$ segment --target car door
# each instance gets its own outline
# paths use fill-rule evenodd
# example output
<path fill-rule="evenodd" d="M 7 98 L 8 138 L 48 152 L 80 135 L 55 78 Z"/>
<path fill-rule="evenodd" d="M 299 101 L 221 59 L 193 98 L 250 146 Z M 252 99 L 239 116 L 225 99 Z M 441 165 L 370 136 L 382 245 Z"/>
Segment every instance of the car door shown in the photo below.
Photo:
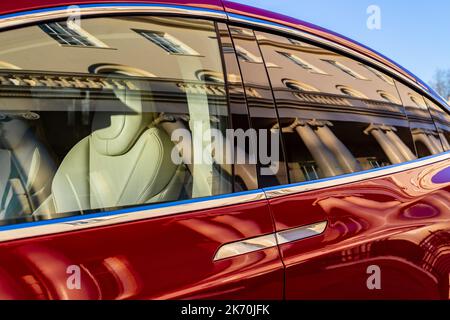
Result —
<path fill-rule="evenodd" d="M 416 94 L 412 88 L 400 89 L 402 85 L 380 70 L 315 44 L 293 37 L 257 31 L 256 36 L 270 77 L 286 152 L 285 157 L 291 184 L 270 186 L 265 188 L 274 217 L 279 246 L 286 269 L 286 299 L 425 299 L 448 298 L 448 270 L 446 266 L 448 242 L 450 203 L 449 154 L 443 152 L 426 108 L 424 113 L 407 114 L 404 109 L 405 96 Z M 429 133 L 435 146 L 434 153 L 417 153 L 418 141 L 412 138 L 410 124 Z M 441 137 L 448 126 L 444 116 L 440 116 L 442 129 Z"/>
<path fill-rule="evenodd" d="M 225 138 L 226 129 L 248 129 L 248 117 L 245 100 L 238 91 L 230 105 L 228 92 L 239 85 L 228 80 L 215 21 L 173 16 L 117 15 L 94 18 L 82 18 L 77 25 L 67 20 L 47 21 L 0 32 L 0 72 L 1 146 L 0 150 L 1 172 L 0 282 L 0 298 L 8 299 L 282 299 L 284 270 L 276 243 L 273 239 L 274 227 L 267 201 L 254 176 L 256 163 L 240 167 L 218 159 L 222 149 L 213 143 Z"/>

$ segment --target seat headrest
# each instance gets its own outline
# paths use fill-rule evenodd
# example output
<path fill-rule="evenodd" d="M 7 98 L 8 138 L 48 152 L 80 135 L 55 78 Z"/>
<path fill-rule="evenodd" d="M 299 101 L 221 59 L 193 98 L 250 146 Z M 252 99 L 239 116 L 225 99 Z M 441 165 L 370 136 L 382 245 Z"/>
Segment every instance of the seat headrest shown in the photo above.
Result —
<path fill-rule="evenodd" d="M 139 95 L 128 96 L 124 94 L 115 93 L 118 97 L 131 111 L 126 113 L 106 112 L 96 112 L 94 116 L 92 127 L 91 142 L 96 151 L 103 155 L 114 156 L 119 156 L 127 153 L 145 129 L 150 124 L 153 119 L 153 114 L 149 112 L 143 112 L 143 108 L 141 99 Z"/>

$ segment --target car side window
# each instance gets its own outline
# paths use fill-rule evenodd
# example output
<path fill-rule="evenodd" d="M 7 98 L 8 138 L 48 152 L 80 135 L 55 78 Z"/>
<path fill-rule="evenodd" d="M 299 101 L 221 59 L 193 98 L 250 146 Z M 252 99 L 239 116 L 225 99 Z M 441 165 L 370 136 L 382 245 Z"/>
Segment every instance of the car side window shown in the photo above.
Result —
<path fill-rule="evenodd" d="M 449 111 L 444 109 L 444 108 L 439 106 L 427 98 L 425 99 L 437 128 L 439 136 L 441 140 L 443 147 L 445 151 L 450 151 L 450 115 Z"/>
<path fill-rule="evenodd" d="M 274 93 L 287 152 L 287 159 L 290 177 L 292 182 L 308 181 L 362 171 L 409 161 L 416 158 L 412 139 L 404 109 L 392 78 L 373 68 L 331 51 L 294 39 L 262 32 L 256 32 L 258 41 L 267 66 Z"/>
<path fill-rule="evenodd" d="M 238 59 L 244 85 L 247 102 L 253 128 L 257 136 L 258 144 L 257 152 L 251 152 L 251 154 L 257 153 L 259 166 L 258 170 L 260 187 L 267 187 L 287 184 L 289 183 L 284 155 L 285 151 L 281 139 L 277 110 L 276 110 L 270 83 L 265 66 L 267 63 L 262 56 L 256 40 L 256 35 L 252 29 L 235 26 L 230 26 L 229 28 L 233 43 L 235 53 Z"/>
<path fill-rule="evenodd" d="M 227 137 L 230 141 L 226 142 L 233 145 L 234 181 L 234 187 L 235 191 L 253 190 L 258 188 L 257 159 L 251 153 L 257 152 L 251 149 L 251 134 L 252 130 L 250 120 L 246 97 L 241 74 L 231 35 L 227 24 L 223 23 L 217 23 L 224 62 L 225 67 L 228 93 L 229 98 L 230 118 L 233 129 L 233 136 Z"/>
<path fill-rule="evenodd" d="M 438 154 L 443 152 L 443 149 L 436 126 L 431 117 L 429 109 L 422 96 L 399 81 L 395 81 L 397 87 L 407 114 L 414 142 L 419 158 Z"/>
<path fill-rule="evenodd" d="M 0 224 L 55 218 L 132 206 L 212 196 L 232 192 L 232 165 L 217 159 L 222 151 L 213 143 L 222 139 L 229 125 L 226 91 L 224 86 L 221 56 L 215 26 L 210 20 L 139 16 L 82 19 L 80 25 L 63 21 L 46 23 L 7 31 L 0 33 Z"/>

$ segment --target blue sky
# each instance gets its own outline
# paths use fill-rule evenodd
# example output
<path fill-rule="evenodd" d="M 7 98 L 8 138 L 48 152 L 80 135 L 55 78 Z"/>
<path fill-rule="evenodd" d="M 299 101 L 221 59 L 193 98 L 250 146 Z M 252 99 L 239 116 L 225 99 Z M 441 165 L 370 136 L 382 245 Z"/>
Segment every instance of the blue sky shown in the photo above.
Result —
<path fill-rule="evenodd" d="M 430 83 L 437 68 L 450 69 L 450 1 L 446 0 L 358 0 L 233 0 L 233 1 L 281 13 L 325 27 L 356 40 L 387 56 L 411 71 L 423 80 Z M 381 10 L 381 30 L 368 30 L 366 23 L 368 18 L 367 9 L 370 5 L 378 5 Z"/>

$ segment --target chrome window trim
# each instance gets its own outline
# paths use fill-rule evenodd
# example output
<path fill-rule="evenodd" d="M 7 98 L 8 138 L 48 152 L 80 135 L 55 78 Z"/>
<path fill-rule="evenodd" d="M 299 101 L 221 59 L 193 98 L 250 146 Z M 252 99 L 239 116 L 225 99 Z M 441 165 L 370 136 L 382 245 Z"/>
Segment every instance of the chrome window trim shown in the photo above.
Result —
<path fill-rule="evenodd" d="M 289 195 L 303 193 L 311 191 L 353 183 L 382 177 L 383 176 L 394 174 L 424 166 L 430 165 L 450 159 L 450 151 L 437 155 L 412 161 L 380 168 L 339 176 L 332 177 L 314 181 L 303 182 L 289 185 L 279 186 L 264 189 L 267 198 L 272 199 Z"/>
<path fill-rule="evenodd" d="M 206 17 L 226 20 L 227 16 L 225 12 L 212 9 L 189 6 L 162 4 L 145 4 L 131 3 L 127 4 L 109 3 L 102 3 L 100 4 L 81 4 L 77 6 L 81 16 L 90 16 L 114 14 L 146 14 L 150 13 L 167 14 L 184 15 Z M 49 8 L 13 13 L 0 16 L 0 29 L 10 28 L 32 23 L 41 22 L 66 18 L 72 14 L 74 10 L 69 10 L 70 6 L 59 6 Z"/>
<path fill-rule="evenodd" d="M 108 212 L 80 215 L 50 220 L 44 220 L 36 222 L 29 222 L 3 226 L 0 227 L 0 243 L 7 241 L 60 233 L 76 231 L 91 228 L 101 227 L 143 220 L 158 218 L 185 213 L 218 208 L 254 202 L 266 199 L 263 191 L 258 189 L 253 191 L 188 200 L 149 205 L 142 207 L 136 207 Z"/>

